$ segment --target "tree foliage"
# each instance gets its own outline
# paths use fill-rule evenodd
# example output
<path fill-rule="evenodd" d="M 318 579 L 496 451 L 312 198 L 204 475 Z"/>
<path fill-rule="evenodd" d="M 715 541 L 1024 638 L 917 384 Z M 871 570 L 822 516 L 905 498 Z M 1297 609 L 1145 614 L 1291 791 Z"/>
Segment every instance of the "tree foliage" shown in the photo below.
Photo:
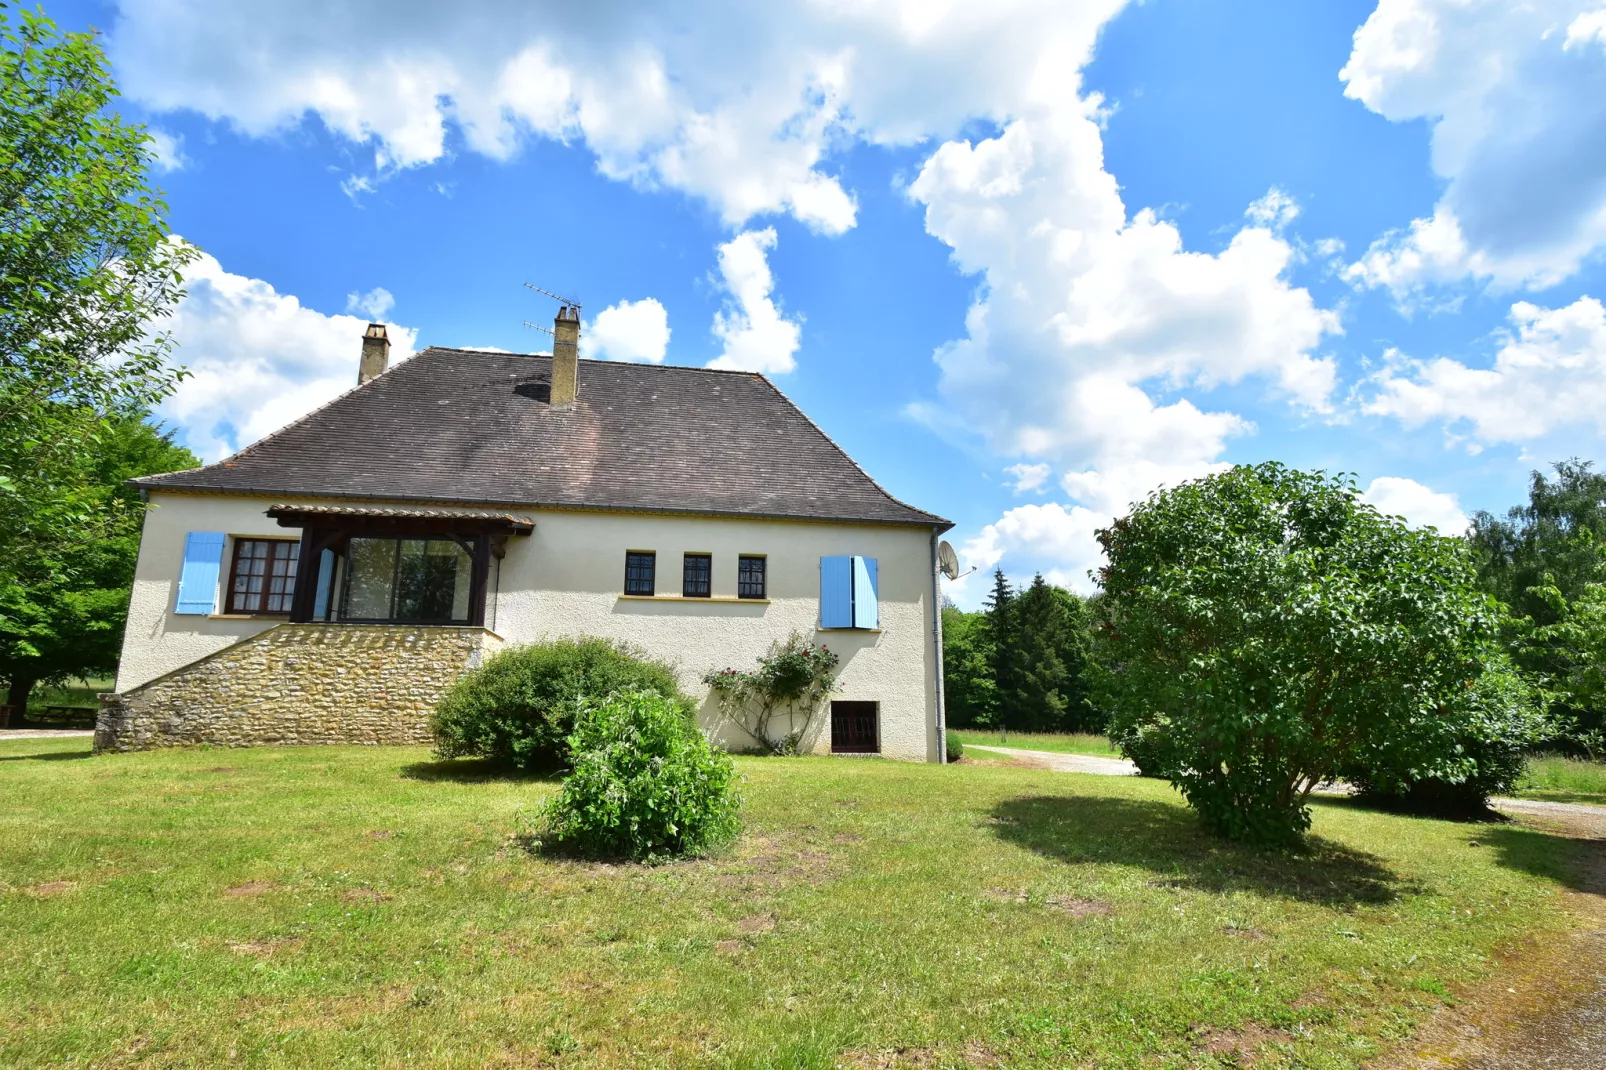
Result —
<path fill-rule="evenodd" d="M 1036 576 L 1024 590 L 1016 590 L 998 569 L 983 613 L 965 614 L 950 608 L 944 614 L 944 664 L 948 720 L 956 726 L 988 726 L 1030 732 L 1085 731 L 1102 729 L 1103 715 L 1091 699 L 1090 666 L 1093 657 L 1090 612 L 1085 600 Z"/>
<path fill-rule="evenodd" d="M 24 708 L 35 684 L 59 684 L 69 678 L 108 675 L 115 671 L 138 550 L 143 507 L 136 491 L 124 485 L 129 478 L 195 466 L 199 460 L 188 450 L 173 443 L 171 436 L 134 417 L 104 419 L 97 432 L 98 450 L 75 458 L 81 469 L 73 481 L 92 490 L 85 502 L 107 520 L 94 541 L 72 540 L 73 561 L 13 571 L 8 582 L 0 582 L 0 679 L 7 683 L 7 704 Z"/>
<path fill-rule="evenodd" d="M 1309 826 L 1308 796 L 1317 784 L 1349 770 L 1366 770 L 1379 790 L 1392 791 L 1427 777 L 1464 782 L 1471 771 L 1459 742 L 1490 709 L 1470 699 L 1493 658 L 1499 607 L 1476 588 L 1474 568 L 1464 541 L 1410 528 L 1362 503 L 1352 481 L 1265 464 L 1242 467 L 1155 493 L 1098 535 L 1110 562 L 1100 573 L 1111 668 L 1103 677 L 1117 738 L 1146 739 L 1157 748 L 1145 757 L 1180 789 L 1210 828 L 1226 836 L 1273 842 L 1290 840 Z"/>
<path fill-rule="evenodd" d="M 1554 479 L 1537 470 L 1531 476 L 1528 504 L 1511 508 L 1503 519 L 1484 511 L 1475 514 L 1468 537 L 1477 565 L 1479 581 L 1485 590 L 1507 605 L 1517 617 L 1530 619 L 1540 626 L 1559 621 L 1563 605 L 1581 598 L 1587 585 L 1606 581 L 1606 475 L 1593 470 L 1592 463 L 1574 459 L 1553 464 Z M 1561 595 L 1558 603 L 1550 592 Z"/>
<path fill-rule="evenodd" d="M 181 373 L 166 362 L 168 339 L 150 328 L 181 297 L 181 272 L 194 250 L 168 237 L 163 203 L 147 183 L 153 154 L 147 132 L 109 109 L 117 95 L 104 54 L 92 34 L 63 34 L 45 17 L 21 10 L 14 21 L 0 9 L 0 584 L 65 577 L 79 561 L 79 550 L 113 534 L 121 521 L 84 473 L 80 457 L 106 448 L 107 416 L 138 417 L 172 389 Z"/>

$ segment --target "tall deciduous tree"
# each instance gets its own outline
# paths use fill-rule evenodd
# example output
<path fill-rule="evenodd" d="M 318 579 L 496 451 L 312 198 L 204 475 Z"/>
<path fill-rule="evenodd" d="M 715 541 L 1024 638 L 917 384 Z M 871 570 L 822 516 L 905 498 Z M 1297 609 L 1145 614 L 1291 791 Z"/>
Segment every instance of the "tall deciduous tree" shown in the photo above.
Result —
<path fill-rule="evenodd" d="M 91 34 L 61 34 L 47 18 L 21 10 L 14 20 L 0 9 L 0 586 L 65 578 L 82 556 L 75 551 L 115 531 L 121 521 L 77 459 L 102 447 L 106 416 L 139 416 L 172 389 L 180 373 L 166 362 L 168 340 L 151 327 L 181 297 L 181 271 L 194 251 L 167 235 L 164 204 L 147 182 L 153 154 L 146 131 L 109 110 L 117 94 L 102 50 Z"/>
<path fill-rule="evenodd" d="M 109 675 L 116 667 L 139 543 L 139 523 L 143 511 L 137 492 L 124 485 L 132 477 L 196 466 L 200 461 L 188 450 L 173 443 L 172 438 L 135 417 L 106 419 L 98 435 L 98 451 L 81 457 L 84 471 L 76 481 L 95 488 L 98 501 L 89 503 L 116 521 L 101 537 L 87 543 L 75 542 L 75 561 L 32 583 L 14 581 L 0 586 L 0 680 L 5 683 L 6 703 L 22 714 L 36 685 L 61 683 L 69 678 Z"/>
<path fill-rule="evenodd" d="M 1370 787 L 1388 794 L 1428 777 L 1459 784 L 1481 773 L 1461 742 L 1504 732 L 1525 733 L 1533 711 L 1512 689 L 1481 687 L 1485 669 L 1495 660 L 1499 605 L 1477 589 L 1474 566 L 1464 541 L 1410 528 L 1361 502 L 1352 481 L 1265 464 L 1243 466 L 1154 494 L 1099 535 L 1109 560 L 1101 575 L 1113 668 L 1105 677 L 1117 738 L 1158 740 L 1165 753 L 1145 756 L 1177 785 L 1210 828 L 1228 836 L 1269 841 L 1288 840 L 1309 826 L 1308 796 L 1317 784 L 1352 769 L 1365 770 Z"/>
<path fill-rule="evenodd" d="M 1606 475 L 1593 470 L 1592 463 L 1574 458 L 1554 464 L 1554 479 L 1539 471 L 1532 472 L 1528 504 L 1511 508 L 1503 519 L 1485 511 L 1475 514 L 1468 538 L 1474 552 L 1480 584 L 1519 616 L 1529 618 L 1542 627 L 1559 620 L 1558 603 L 1543 590 L 1550 587 L 1568 603 L 1580 598 L 1588 584 L 1606 581 Z"/>
<path fill-rule="evenodd" d="M 943 607 L 944 675 L 944 697 L 948 724 L 957 727 L 988 726 L 995 724 L 998 696 L 994 675 L 993 646 L 986 616 L 980 612 L 967 613 L 949 605 Z"/>

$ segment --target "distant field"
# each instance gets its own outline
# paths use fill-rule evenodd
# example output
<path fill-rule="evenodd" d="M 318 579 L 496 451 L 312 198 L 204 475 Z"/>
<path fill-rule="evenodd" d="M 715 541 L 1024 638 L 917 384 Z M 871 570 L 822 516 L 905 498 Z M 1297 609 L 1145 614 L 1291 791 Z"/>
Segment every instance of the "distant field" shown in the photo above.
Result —
<path fill-rule="evenodd" d="M 1070 733 L 1041 734 L 1009 732 L 1005 739 L 995 730 L 965 729 L 950 729 L 949 734 L 964 745 L 1006 746 L 1013 748 L 1103 756 L 1120 756 L 1105 736 L 1094 734 Z"/>
<path fill-rule="evenodd" d="M 1529 759 L 1526 776 L 1514 794 L 1520 797 L 1550 801 L 1606 804 L 1606 764 L 1581 760 L 1553 754 L 1536 756 Z"/>

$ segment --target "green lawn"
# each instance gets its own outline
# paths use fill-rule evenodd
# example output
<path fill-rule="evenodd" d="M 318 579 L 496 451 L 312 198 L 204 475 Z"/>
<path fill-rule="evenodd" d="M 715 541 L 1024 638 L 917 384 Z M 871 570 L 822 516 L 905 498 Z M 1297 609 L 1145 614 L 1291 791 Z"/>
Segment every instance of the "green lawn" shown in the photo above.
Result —
<path fill-rule="evenodd" d="M 969 729 L 950 729 L 949 734 L 966 746 L 982 745 L 1067 753 L 1119 757 L 1119 753 L 1104 735 L 1079 733 L 1027 733 L 1009 732 L 1005 739 L 995 730 Z"/>
<path fill-rule="evenodd" d="M 1514 793 L 1517 797 L 1563 802 L 1606 804 L 1606 764 L 1580 760 L 1554 754 L 1536 756 L 1528 760 L 1526 774 Z"/>
<path fill-rule="evenodd" d="M 517 815 L 554 789 L 551 783 L 488 778 L 469 765 L 432 763 L 422 748 L 205 749 L 86 758 L 81 739 L 0 743 L 0 1064 L 169 1067 L 632 1066 L 780 1067 L 993 1065 L 1194 1068 L 1236 1065 L 1238 1053 L 1261 1048 L 1256 1067 L 1355 1067 L 1437 1005 L 1455 985 L 1484 976 L 1496 950 L 1575 923 L 1556 903 L 1577 865 L 1573 843 L 1515 826 L 1468 826 L 1379 814 L 1323 800 L 1308 854 L 1261 856 L 1207 839 L 1165 783 L 1011 768 L 907 765 L 877 760 L 741 759 L 750 829 L 728 856 L 652 869 L 537 858 L 514 839 Z"/>

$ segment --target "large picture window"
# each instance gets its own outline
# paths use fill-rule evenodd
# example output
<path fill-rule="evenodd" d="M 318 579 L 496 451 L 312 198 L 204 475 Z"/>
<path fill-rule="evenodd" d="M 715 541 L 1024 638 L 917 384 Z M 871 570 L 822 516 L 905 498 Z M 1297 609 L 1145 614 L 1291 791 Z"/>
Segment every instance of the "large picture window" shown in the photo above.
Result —
<path fill-rule="evenodd" d="M 352 537 L 347 548 L 338 619 L 358 621 L 400 621 L 422 623 L 464 623 L 469 621 L 473 573 L 473 559 L 457 541 L 445 539 Z"/>
<path fill-rule="evenodd" d="M 299 549 L 299 540 L 236 538 L 224 612 L 230 614 L 275 615 L 291 613 Z"/>

